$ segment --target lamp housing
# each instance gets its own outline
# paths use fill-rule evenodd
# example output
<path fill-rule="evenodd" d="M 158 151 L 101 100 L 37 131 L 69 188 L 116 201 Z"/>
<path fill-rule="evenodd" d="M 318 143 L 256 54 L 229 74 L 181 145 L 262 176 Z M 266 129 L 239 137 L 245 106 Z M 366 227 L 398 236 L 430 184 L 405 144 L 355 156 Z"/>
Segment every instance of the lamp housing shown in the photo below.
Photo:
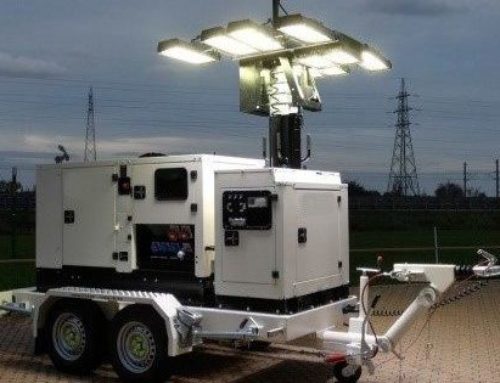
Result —
<path fill-rule="evenodd" d="M 210 46 L 228 55 L 233 57 L 238 56 L 243 56 L 258 53 L 258 50 L 253 47 L 242 42 L 230 36 L 227 32 L 225 28 L 221 27 L 216 27 L 204 30 L 203 30 L 201 34 L 201 38 L 202 43 Z"/>
<path fill-rule="evenodd" d="M 228 35 L 242 43 L 243 43 L 261 52 L 269 52 L 284 49 L 282 42 L 277 39 L 274 33 L 274 29 L 262 25 L 250 20 L 240 20 L 228 24 L 227 31 Z"/>
<path fill-rule="evenodd" d="M 168 57 L 192 64 L 203 64 L 218 61 L 220 60 L 220 56 L 216 53 L 210 50 L 210 47 L 200 43 L 191 42 L 191 43 L 175 38 L 173 39 L 163 40 L 158 43 L 157 52 L 162 55 Z"/>
<path fill-rule="evenodd" d="M 320 22 L 316 20 L 302 16 L 301 14 L 295 14 L 284 16 L 279 18 L 277 24 L 277 30 L 294 39 L 304 43 L 314 44 L 330 42 L 335 40 L 334 33 L 332 30 L 326 27 Z"/>

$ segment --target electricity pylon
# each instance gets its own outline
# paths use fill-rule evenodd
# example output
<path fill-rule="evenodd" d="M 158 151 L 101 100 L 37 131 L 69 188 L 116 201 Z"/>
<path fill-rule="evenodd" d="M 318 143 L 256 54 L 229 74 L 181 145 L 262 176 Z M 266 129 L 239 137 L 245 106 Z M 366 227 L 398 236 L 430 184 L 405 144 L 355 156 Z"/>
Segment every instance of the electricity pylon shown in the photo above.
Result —
<path fill-rule="evenodd" d="M 93 88 L 90 87 L 88 95 L 88 104 L 86 120 L 85 148 L 84 151 L 84 161 L 87 162 L 92 161 L 96 161 L 97 156 L 96 153 L 96 144 L 95 123 L 94 100 L 93 92 Z"/>
<path fill-rule="evenodd" d="M 387 191 L 404 196 L 410 196 L 408 195 L 418 196 L 420 192 L 417 170 L 413 146 L 410 128 L 411 124 L 410 119 L 410 112 L 413 108 L 409 107 L 408 99 L 410 95 L 407 91 L 404 78 L 402 78 L 400 91 L 397 97 L 398 103 L 398 108 L 393 112 L 397 114 L 396 131 L 391 166 L 388 184 Z"/>

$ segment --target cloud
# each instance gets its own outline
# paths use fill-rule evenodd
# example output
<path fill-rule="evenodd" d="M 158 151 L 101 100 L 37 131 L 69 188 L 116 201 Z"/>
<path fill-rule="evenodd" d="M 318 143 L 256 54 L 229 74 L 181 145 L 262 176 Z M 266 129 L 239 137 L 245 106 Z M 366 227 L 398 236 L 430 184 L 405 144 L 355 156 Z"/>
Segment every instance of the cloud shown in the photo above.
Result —
<path fill-rule="evenodd" d="M 0 140 L 0 162 L 8 160 L 12 162 L 13 158 L 23 163 L 37 163 L 51 161 L 54 155 L 58 154 L 57 145 L 62 144 L 75 162 L 83 159 L 83 137 L 76 136 L 29 134 L 11 134 L 7 133 L 4 140 Z M 160 152 L 172 154 L 197 152 L 202 148 L 211 147 L 222 140 L 213 138 L 197 138 L 194 142 L 193 138 L 185 137 L 161 136 L 153 136 L 149 137 L 100 138 L 97 143 L 98 156 L 100 159 L 122 157 L 134 157 L 140 154 L 151 152 Z"/>
<path fill-rule="evenodd" d="M 125 137 L 114 139 L 99 139 L 97 143 L 98 154 L 104 157 L 130 155 L 135 155 L 148 152 L 164 152 L 172 148 L 179 150 L 187 149 L 192 144 L 192 140 L 187 138 L 164 136 L 154 137 Z M 83 137 L 67 136 L 58 136 L 54 137 L 39 135 L 25 135 L 22 139 L 25 147 L 30 148 L 34 151 L 47 152 L 56 152 L 56 147 L 59 143 L 65 146 L 69 153 L 74 154 L 77 158 L 83 151 Z"/>
<path fill-rule="evenodd" d="M 62 74 L 67 70 L 55 62 L 39 59 L 20 56 L 14 56 L 8 53 L 0 52 L 0 75 L 10 77 L 21 77 L 44 78 L 57 76 Z"/>
<path fill-rule="evenodd" d="M 468 1 L 460 0 L 365 0 L 365 4 L 368 9 L 372 11 L 393 15 L 424 16 L 437 16 L 462 12 L 469 10 Z"/>

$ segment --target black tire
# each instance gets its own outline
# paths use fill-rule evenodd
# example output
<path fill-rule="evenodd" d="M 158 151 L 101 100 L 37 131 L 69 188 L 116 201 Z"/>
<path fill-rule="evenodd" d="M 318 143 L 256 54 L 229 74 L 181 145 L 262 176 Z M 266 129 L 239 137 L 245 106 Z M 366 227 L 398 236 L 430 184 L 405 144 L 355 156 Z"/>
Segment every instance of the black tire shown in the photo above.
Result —
<path fill-rule="evenodd" d="M 102 361 L 106 343 L 102 341 L 103 328 L 105 324 L 104 318 L 99 308 L 94 303 L 75 300 L 63 300 L 56 303 L 49 313 L 46 329 L 46 336 L 48 348 L 48 353 L 55 367 L 61 371 L 72 374 L 89 374 L 99 366 Z"/>
<path fill-rule="evenodd" d="M 338 383 L 357 383 L 361 376 L 362 372 L 362 366 L 356 366 L 348 365 L 347 362 L 336 363 L 333 367 L 333 374 Z"/>
<path fill-rule="evenodd" d="M 168 345 L 168 337 L 166 333 L 165 321 L 149 306 L 139 305 L 132 305 L 118 313 L 111 323 L 111 332 L 110 336 L 111 342 L 110 349 L 111 363 L 122 381 L 137 383 L 162 383 L 170 377 L 172 371 L 171 366 L 171 359 L 168 355 L 167 349 Z"/>

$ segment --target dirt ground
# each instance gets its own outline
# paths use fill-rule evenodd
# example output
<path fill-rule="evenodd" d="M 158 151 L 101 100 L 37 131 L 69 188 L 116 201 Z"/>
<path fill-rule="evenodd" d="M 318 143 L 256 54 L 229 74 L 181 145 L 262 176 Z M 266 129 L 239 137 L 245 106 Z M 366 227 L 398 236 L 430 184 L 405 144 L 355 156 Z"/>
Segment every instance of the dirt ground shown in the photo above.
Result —
<path fill-rule="evenodd" d="M 474 382 L 491 383 L 500 382 L 500 281 L 490 281 L 487 286 L 459 300 L 438 309 L 426 325 L 426 316 L 420 319 L 404 339 L 401 350 L 406 359 L 399 361 L 391 355 L 378 355 L 374 361 L 378 367 L 375 374 L 371 376 L 365 370 L 360 382 L 369 383 L 414 382 L 467 383 Z M 185 383 L 224 382 L 252 383 L 285 382 L 328 382 L 329 368 L 322 363 L 322 358 L 310 348 L 310 341 L 306 340 L 292 346 L 272 347 L 268 351 L 255 353 L 240 351 L 218 345 L 208 345 L 179 360 L 172 382 Z M 31 354 L 32 345 L 29 319 L 16 315 L 0 317 L 0 383 L 86 382 L 119 382 L 110 366 L 105 364 L 92 377 L 75 377 L 62 374 L 55 370 L 47 357 L 36 357 Z M 380 286 L 375 289 L 383 295 L 378 307 L 380 311 L 403 309 L 418 291 L 418 287 L 396 286 Z M 397 318 L 378 315 L 374 322 L 376 330 L 380 333 Z M 467 286 L 459 285 L 450 295 L 459 293 Z"/>

